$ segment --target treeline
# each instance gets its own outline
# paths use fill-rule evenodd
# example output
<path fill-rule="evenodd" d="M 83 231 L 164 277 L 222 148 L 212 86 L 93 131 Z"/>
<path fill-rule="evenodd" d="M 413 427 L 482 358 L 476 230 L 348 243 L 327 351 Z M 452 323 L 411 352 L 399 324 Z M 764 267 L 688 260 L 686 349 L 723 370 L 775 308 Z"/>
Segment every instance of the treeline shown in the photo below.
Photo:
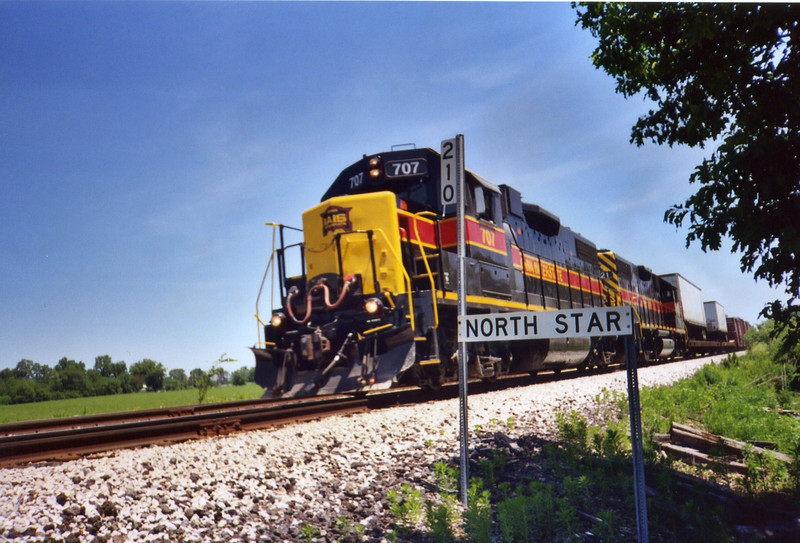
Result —
<path fill-rule="evenodd" d="M 211 385 L 216 386 L 227 384 L 240 385 L 254 381 L 254 368 L 242 367 L 230 373 L 216 366 L 207 372 L 197 367 L 188 373 L 182 369 L 167 370 L 161 363 L 148 359 L 144 359 L 128 367 L 124 361 L 113 362 L 109 355 L 95 357 L 94 368 L 87 369 L 85 363 L 63 358 L 53 367 L 23 359 L 12 369 L 7 368 L 0 371 L 0 404 L 14 404 L 135 392 L 144 391 L 179 390 Z"/>

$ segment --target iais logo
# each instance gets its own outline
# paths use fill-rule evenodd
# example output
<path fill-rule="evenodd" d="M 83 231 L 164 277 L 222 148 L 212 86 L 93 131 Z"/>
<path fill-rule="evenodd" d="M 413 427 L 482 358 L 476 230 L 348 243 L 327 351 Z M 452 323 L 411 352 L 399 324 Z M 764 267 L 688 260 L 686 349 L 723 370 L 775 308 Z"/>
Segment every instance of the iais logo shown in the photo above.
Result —
<path fill-rule="evenodd" d="M 346 232 L 352 231 L 352 224 L 350 220 L 350 212 L 352 208 L 346 208 L 339 206 L 330 206 L 321 214 L 323 231 L 323 236 L 327 236 L 328 233 L 338 230 Z"/>

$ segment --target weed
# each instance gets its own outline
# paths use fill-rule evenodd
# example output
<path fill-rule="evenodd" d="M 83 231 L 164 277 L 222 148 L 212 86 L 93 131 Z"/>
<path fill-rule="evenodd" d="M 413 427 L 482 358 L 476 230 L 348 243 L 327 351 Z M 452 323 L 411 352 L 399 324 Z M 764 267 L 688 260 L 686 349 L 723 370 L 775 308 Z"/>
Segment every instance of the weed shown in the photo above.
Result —
<path fill-rule="evenodd" d="M 593 436 L 593 446 L 595 452 L 604 458 L 611 460 L 622 458 L 627 434 L 618 427 L 620 426 L 610 425 L 603 433 L 595 433 Z"/>
<path fill-rule="evenodd" d="M 562 498 L 557 500 L 556 523 L 560 532 L 565 536 L 564 541 L 579 541 L 580 537 L 578 534 L 580 529 L 578 516 L 576 508 L 571 505 L 567 499 Z"/>
<path fill-rule="evenodd" d="M 569 502 L 574 504 L 579 507 L 584 507 L 589 503 L 590 493 L 590 486 L 588 478 L 584 473 L 578 477 L 572 477 L 568 476 L 564 478 L 562 482 L 564 494 Z"/>
<path fill-rule="evenodd" d="M 497 493 L 501 499 L 507 499 L 511 494 L 511 487 L 510 483 L 506 482 L 501 483 L 497 484 Z"/>
<path fill-rule="evenodd" d="M 537 482 L 532 482 L 529 486 L 530 496 L 521 495 L 505 500 L 497 505 L 498 520 L 501 533 L 505 541 L 518 541 L 522 542 L 543 541 L 550 541 L 556 539 L 556 513 L 554 504 L 553 487 Z"/>
<path fill-rule="evenodd" d="M 509 432 L 513 432 L 515 430 L 517 423 L 516 424 L 516 419 L 512 416 L 507 419 L 506 424 L 507 428 Z"/>
<path fill-rule="evenodd" d="M 201 370 L 199 377 L 195 381 L 195 387 L 198 391 L 198 404 L 202 404 L 214 379 L 216 379 L 224 371 L 220 364 L 234 362 L 237 360 L 230 358 L 226 358 L 226 354 L 222 354 L 207 373 Z"/>
<path fill-rule="evenodd" d="M 387 500 L 389 504 L 389 510 L 396 528 L 398 532 L 405 533 L 418 527 L 423 518 L 423 497 L 420 491 L 412 488 L 409 484 L 403 483 L 398 491 L 393 489 L 387 493 Z"/>
<path fill-rule="evenodd" d="M 732 353 L 725 357 L 720 363 L 723 368 L 729 369 L 737 367 L 739 364 L 739 359 L 735 353 Z"/>
<path fill-rule="evenodd" d="M 482 460 L 478 462 L 478 467 L 485 479 L 488 485 L 493 486 L 495 485 L 497 476 L 504 472 L 507 459 L 507 453 L 504 451 L 492 451 L 492 458 L 487 460 Z"/>
<path fill-rule="evenodd" d="M 744 451 L 744 458 L 747 468 L 743 482 L 746 490 L 751 493 L 756 494 L 762 492 L 767 492 L 775 488 L 780 488 L 786 486 L 789 481 L 789 473 L 786 465 L 770 456 L 766 454 L 755 451 L 753 447 L 748 445 Z"/>
<path fill-rule="evenodd" d="M 572 454 L 578 459 L 585 457 L 589 453 L 588 444 L 588 438 L 589 432 L 586 420 L 580 416 L 577 412 L 572 411 L 567 419 L 561 412 L 556 415 L 556 419 L 558 430 L 559 440 L 565 446 L 567 451 Z"/>
<path fill-rule="evenodd" d="M 365 527 L 362 525 L 354 522 L 346 517 L 339 517 L 336 522 L 335 529 L 340 538 L 339 541 L 346 542 L 360 542 L 364 540 L 364 535 Z"/>
<path fill-rule="evenodd" d="M 440 501 L 436 504 L 431 501 L 426 501 L 426 523 L 430 530 L 433 541 L 440 543 L 445 543 L 455 540 L 454 530 L 458 523 L 459 519 L 458 503 L 455 495 L 450 494 L 440 495 Z"/>
<path fill-rule="evenodd" d="M 318 537 L 320 537 L 321 533 L 319 529 L 309 524 L 304 524 L 301 529 L 301 536 L 302 540 L 311 543 L 317 540 Z"/>
<path fill-rule="evenodd" d="M 443 462 L 438 462 L 434 467 L 434 476 L 437 487 L 441 494 L 455 494 L 458 489 L 459 469 L 451 466 Z"/>
<path fill-rule="evenodd" d="M 595 535 L 604 543 L 614 543 L 621 540 L 619 535 L 617 513 L 613 510 L 604 510 L 598 513 L 599 522 L 595 524 L 594 531 Z"/>
<path fill-rule="evenodd" d="M 467 541 L 471 543 L 490 543 L 492 532 L 492 514 L 490 498 L 490 492 L 484 489 L 482 481 L 473 478 L 468 489 L 468 507 L 464 514 L 464 530 Z"/>

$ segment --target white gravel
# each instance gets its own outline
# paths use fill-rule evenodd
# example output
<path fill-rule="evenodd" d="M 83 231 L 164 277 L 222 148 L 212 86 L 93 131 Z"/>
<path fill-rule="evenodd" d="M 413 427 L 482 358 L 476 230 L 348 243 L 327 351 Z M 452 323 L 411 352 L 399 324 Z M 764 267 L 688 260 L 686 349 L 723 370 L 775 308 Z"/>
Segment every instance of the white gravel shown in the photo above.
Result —
<path fill-rule="evenodd" d="M 367 540 L 379 540 L 391 520 L 386 509 L 385 493 L 406 481 L 424 489 L 433 482 L 432 468 L 437 462 L 458 459 L 458 399 L 430 404 L 400 407 L 372 413 L 330 418 L 301 425 L 135 450 L 125 450 L 53 465 L 42 464 L 0 471 L 0 540 L 43 541 L 298 541 L 304 524 L 317 527 L 328 540 L 336 540 L 333 530 L 338 518 L 347 518 L 350 525 L 363 524 Z M 554 413 L 576 410 L 593 422 L 604 415 L 597 410 L 597 398 L 605 390 L 627 392 L 625 371 L 566 380 L 469 397 L 469 427 L 495 428 L 514 440 L 526 435 L 549 439 L 555 435 Z M 711 359 L 706 358 L 639 369 L 640 387 L 668 383 L 691 375 Z M 471 445 L 479 444 L 473 432 Z"/>

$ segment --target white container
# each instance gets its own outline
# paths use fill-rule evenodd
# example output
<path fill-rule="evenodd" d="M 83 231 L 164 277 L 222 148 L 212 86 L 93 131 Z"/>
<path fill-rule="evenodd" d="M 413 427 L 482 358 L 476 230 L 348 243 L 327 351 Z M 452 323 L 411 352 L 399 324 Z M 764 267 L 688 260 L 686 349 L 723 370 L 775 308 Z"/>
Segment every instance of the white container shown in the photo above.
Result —
<path fill-rule="evenodd" d="M 714 301 L 704 303 L 707 330 L 710 332 L 718 331 L 728 333 L 726 313 L 723 306 L 715 301 Z"/>
<path fill-rule="evenodd" d="M 682 307 L 684 320 L 688 323 L 698 326 L 706 327 L 706 318 L 701 289 L 677 273 L 660 276 L 660 277 L 677 288 L 677 297 Z"/>

